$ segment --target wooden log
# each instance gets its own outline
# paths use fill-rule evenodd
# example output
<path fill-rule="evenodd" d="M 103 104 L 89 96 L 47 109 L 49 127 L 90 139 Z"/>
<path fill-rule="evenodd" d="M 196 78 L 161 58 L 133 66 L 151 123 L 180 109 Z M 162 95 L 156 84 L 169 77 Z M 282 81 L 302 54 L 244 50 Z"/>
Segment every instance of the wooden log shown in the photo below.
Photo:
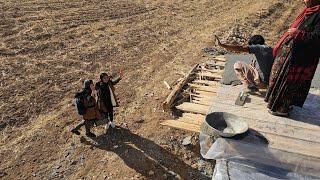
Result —
<path fill-rule="evenodd" d="M 176 85 L 173 90 L 169 95 L 165 101 L 163 102 L 163 106 L 164 110 L 167 110 L 171 108 L 172 107 L 175 100 L 178 95 L 181 91 L 181 90 L 186 84 L 189 80 L 189 79 L 195 70 L 197 69 L 198 65 L 197 63 L 190 71 L 185 78 Z"/>

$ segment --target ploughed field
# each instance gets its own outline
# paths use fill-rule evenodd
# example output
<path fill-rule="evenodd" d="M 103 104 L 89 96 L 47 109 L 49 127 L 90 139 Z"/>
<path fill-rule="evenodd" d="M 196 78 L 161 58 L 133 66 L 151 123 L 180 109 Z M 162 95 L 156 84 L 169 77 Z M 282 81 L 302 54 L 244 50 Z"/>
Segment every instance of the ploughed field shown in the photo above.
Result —
<path fill-rule="evenodd" d="M 170 114 L 163 112 L 161 104 L 170 92 L 162 82 L 166 81 L 173 87 L 179 78 L 196 63 L 206 61 L 210 56 L 201 50 L 213 46 L 213 34 L 217 34 L 225 40 L 235 43 L 244 43 L 251 34 L 262 34 L 271 46 L 292 21 L 300 8 L 300 2 L 279 0 L 259 1 L 250 0 L 246 1 L 207 0 L 191 1 L 136 0 L 130 1 L 104 1 L 98 0 L 84 1 L 76 0 L 72 1 L 44 0 L 24 1 L 0 0 L 1 7 L 0 16 L 0 127 L 1 134 L 0 149 L 0 177 L 9 178 L 82 178 L 143 179 L 147 178 L 160 179 L 179 177 L 186 179 L 201 177 L 197 135 L 193 135 L 193 145 L 187 148 L 181 145 L 181 139 L 192 134 L 159 125 L 160 120 L 172 118 Z M 120 104 L 116 111 L 115 121 L 119 128 L 104 135 L 104 128 L 98 127 L 93 131 L 99 136 L 95 141 L 70 134 L 67 129 L 80 119 L 72 105 L 73 94 L 81 88 L 83 80 L 87 78 L 98 80 L 99 72 L 117 73 L 120 69 L 124 69 L 124 77 L 117 86 L 116 91 Z"/>

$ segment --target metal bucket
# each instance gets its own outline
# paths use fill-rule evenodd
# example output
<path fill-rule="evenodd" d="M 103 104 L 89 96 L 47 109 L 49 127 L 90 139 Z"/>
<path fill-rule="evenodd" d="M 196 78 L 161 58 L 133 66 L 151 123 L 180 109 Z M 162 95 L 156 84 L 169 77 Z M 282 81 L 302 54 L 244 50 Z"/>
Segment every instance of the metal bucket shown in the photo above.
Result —
<path fill-rule="evenodd" d="M 201 126 L 201 132 L 210 136 L 215 137 L 232 137 L 239 134 L 245 133 L 248 129 L 248 124 L 241 118 L 235 115 L 230 113 L 220 112 L 213 112 L 215 113 L 211 113 L 206 116 L 205 120 Z"/>

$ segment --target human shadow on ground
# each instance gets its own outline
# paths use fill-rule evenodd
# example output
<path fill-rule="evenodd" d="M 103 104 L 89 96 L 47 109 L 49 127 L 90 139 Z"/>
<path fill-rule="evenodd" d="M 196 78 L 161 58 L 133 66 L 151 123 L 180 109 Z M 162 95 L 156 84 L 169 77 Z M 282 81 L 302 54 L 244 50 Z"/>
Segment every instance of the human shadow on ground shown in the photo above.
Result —
<path fill-rule="evenodd" d="M 174 179 L 179 177 L 179 176 L 183 179 L 208 179 L 208 177 L 200 173 L 197 169 L 193 168 L 177 157 L 154 142 L 131 132 L 130 130 L 124 128 L 118 127 L 114 129 L 109 129 L 106 134 L 97 137 L 91 140 L 95 142 L 88 141 L 82 137 L 81 140 L 82 143 L 88 145 L 107 151 L 113 152 L 117 154 L 124 162 L 127 166 L 133 169 L 144 176 L 149 179 Z"/>
<path fill-rule="evenodd" d="M 320 106 L 320 96 L 316 94 L 310 93 L 309 93 L 305 102 L 302 108 L 300 107 L 294 106 L 292 110 L 289 112 L 289 116 L 288 119 L 289 119 L 310 124 L 320 126 L 320 110 L 319 112 Z M 259 95 L 251 95 L 246 99 L 246 103 L 251 103 L 252 101 L 252 96 L 258 97 L 262 97 L 261 98 L 265 96 L 265 94 L 264 92 L 261 96 Z M 266 101 L 265 106 L 267 106 L 267 102 Z"/>

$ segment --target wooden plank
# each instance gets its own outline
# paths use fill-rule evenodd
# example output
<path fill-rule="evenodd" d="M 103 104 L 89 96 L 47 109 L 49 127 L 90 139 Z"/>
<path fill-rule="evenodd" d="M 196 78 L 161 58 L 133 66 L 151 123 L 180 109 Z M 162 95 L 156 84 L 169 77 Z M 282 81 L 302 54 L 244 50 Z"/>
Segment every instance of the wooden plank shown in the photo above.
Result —
<path fill-rule="evenodd" d="M 255 129 L 259 131 L 260 132 L 264 132 L 276 134 L 281 136 L 294 138 L 303 140 L 316 142 L 320 143 L 320 127 L 319 126 L 318 131 L 311 130 L 297 127 L 289 126 L 288 125 L 283 123 L 279 124 L 278 121 L 274 121 L 274 116 L 270 114 L 265 114 L 261 111 L 259 110 L 247 109 L 235 107 L 233 107 L 229 105 L 224 105 L 220 103 L 219 104 L 219 105 L 214 104 L 212 108 L 217 112 L 221 111 L 222 112 L 226 112 L 234 114 L 244 119 L 244 120 L 248 122 L 249 126 L 250 127 Z M 319 145 L 319 154 L 320 152 L 320 144 Z"/>
<path fill-rule="evenodd" d="M 215 81 L 203 80 L 195 80 L 193 81 L 192 82 L 192 83 L 203 84 L 208 85 L 213 87 L 217 87 L 219 84 L 219 83 Z"/>
<path fill-rule="evenodd" d="M 165 101 L 163 103 L 163 108 L 166 110 L 170 109 L 173 105 L 173 103 L 178 95 L 181 91 L 181 90 L 185 84 L 186 84 L 193 73 L 196 69 L 197 69 L 198 65 L 197 63 L 190 71 L 185 78 L 176 85 L 173 90 L 169 95 Z"/>
<path fill-rule="evenodd" d="M 211 102 L 199 100 L 192 100 L 192 103 L 203 105 L 209 106 L 213 103 Z"/>
<path fill-rule="evenodd" d="M 187 84 L 191 87 L 193 87 L 202 91 L 211 92 L 216 92 L 217 90 L 217 88 L 212 88 L 214 87 L 200 85 L 196 84 L 189 83 Z"/>
<path fill-rule="evenodd" d="M 181 117 L 176 121 L 187 123 L 196 125 L 200 126 L 202 122 L 201 120 L 197 119 L 193 119 Z"/>
<path fill-rule="evenodd" d="M 200 72 L 198 73 L 197 74 L 197 75 L 203 77 L 207 77 L 217 79 L 221 79 L 222 77 L 222 75 L 221 74 L 206 72 Z"/>
<path fill-rule="evenodd" d="M 211 97 L 212 97 L 216 96 L 216 92 L 210 92 L 204 91 L 197 89 L 195 89 L 194 92 L 200 95 Z"/>
<path fill-rule="evenodd" d="M 319 144 L 311 142 L 301 140 L 293 138 L 284 137 L 280 136 L 274 134 L 261 132 L 261 134 L 265 136 L 269 141 L 269 147 L 276 149 L 282 150 L 283 151 L 295 153 L 305 155 L 314 157 L 319 158 L 320 156 L 320 151 Z"/>
<path fill-rule="evenodd" d="M 287 118 L 275 116 L 267 113 L 269 112 L 264 112 L 260 110 L 248 109 L 250 108 L 244 109 L 242 108 L 237 106 L 231 107 L 231 105 L 226 105 L 220 102 L 215 102 L 212 104 L 212 108 L 216 111 L 220 111 L 229 112 L 237 115 L 244 118 L 249 118 L 258 120 L 263 121 L 268 121 L 266 122 L 281 124 L 281 125 L 294 127 L 312 130 L 315 131 L 320 132 L 320 128 L 319 126 L 306 123 Z M 219 103 L 220 105 L 217 104 Z"/>
<path fill-rule="evenodd" d="M 179 121 L 175 120 L 166 120 L 159 123 L 162 125 L 168 126 L 180 129 L 194 132 L 200 132 L 200 126 L 198 125 L 196 125 Z"/>
<path fill-rule="evenodd" d="M 214 98 L 213 96 L 208 96 L 200 94 L 196 94 L 190 93 L 190 96 L 193 98 L 194 97 L 206 99 L 206 100 L 211 102 L 215 99 Z"/>
<path fill-rule="evenodd" d="M 309 179 L 305 177 L 306 174 L 310 175 L 314 177 L 320 177 L 320 171 L 319 173 L 320 165 L 320 159 L 295 153 L 281 152 L 272 148 L 258 147 L 252 144 L 242 143 L 241 141 L 237 141 L 230 139 L 219 139 L 217 143 L 228 147 L 228 156 L 236 157 L 241 156 L 244 161 L 240 164 L 239 161 L 232 162 L 232 158 L 229 162 L 228 171 L 231 172 L 233 168 L 240 170 L 241 168 L 241 175 L 245 174 L 247 175 L 242 177 L 248 177 L 256 173 L 263 172 L 262 169 L 269 171 L 269 167 L 261 168 L 256 168 L 253 166 L 248 166 L 248 164 L 243 162 L 248 162 L 252 160 L 256 162 L 263 162 L 263 164 L 273 165 L 271 166 L 283 168 L 292 172 L 301 173 L 302 177 L 298 174 L 294 175 L 296 179 Z M 233 176 L 233 178 L 228 177 L 225 179 L 243 179 L 238 177 Z M 232 165 L 231 163 L 237 163 Z M 225 174 L 229 174 L 226 171 Z M 260 179 L 266 179 L 265 177 Z M 238 173 L 232 173 L 235 174 L 240 174 Z M 251 167 L 247 169 L 246 167 Z M 301 164 L 303 161 L 303 165 Z"/>
<path fill-rule="evenodd" d="M 320 132 L 320 127 L 316 125 L 308 124 L 303 122 L 288 118 L 279 117 L 271 115 L 267 112 L 266 104 L 262 97 L 257 97 L 251 96 L 251 102 L 246 104 L 244 107 L 234 106 L 234 100 L 230 100 L 230 97 L 234 98 L 235 95 L 238 95 L 241 87 L 231 87 L 221 86 L 217 91 L 217 93 L 214 102 L 209 111 L 210 112 L 216 111 L 227 112 L 238 115 L 248 122 L 250 128 L 255 129 L 267 138 L 270 142 L 269 146 L 273 148 L 281 150 L 314 157 L 320 157 L 320 134 L 317 132 Z M 308 112 L 305 117 L 306 119 L 311 118 L 311 115 L 316 118 L 317 113 Z"/>
<path fill-rule="evenodd" d="M 206 115 L 209 109 L 209 106 L 197 104 L 185 102 L 180 105 L 176 106 L 176 108 L 182 111 L 189 112 L 197 113 Z"/>
<path fill-rule="evenodd" d="M 237 97 L 232 96 L 230 97 L 215 96 L 214 101 L 217 102 L 224 103 L 222 104 L 238 107 L 236 108 L 241 108 L 245 109 L 250 108 L 248 109 L 253 109 L 265 111 L 267 112 L 267 103 L 263 101 L 264 102 L 258 102 L 253 101 L 249 98 L 247 98 L 246 103 L 242 106 L 236 106 L 235 103 Z"/>
<path fill-rule="evenodd" d="M 213 103 L 214 98 L 213 100 L 213 98 L 208 98 L 202 97 L 192 96 L 192 99 L 195 100 L 209 102 L 209 103 Z"/>
<path fill-rule="evenodd" d="M 226 62 L 227 60 L 227 58 L 225 56 L 221 55 L 222 56 L 217 56 L 213 57 L 213 60 L 217 61 Z"/>
<path fill-rule="evenodd" d="M 204 121 L 205 117 L 205 115 L 200 114 L 188 113 L 184 113 L 183 112 L 182 117 L 192 119 L 196 119 L 200 121 L 201 121 L 201 123 Z"/>
<path fill-rule="evenodd" d="M 280 136 L 274 134 L 261 132 L 261 133 L 269 142 L 269 147 L 272 148 L 288 152 L 315 157 L 315 158 L 319 158 L 320 157 L 319 148 L 319 144 L 311 142 L 301 140 L 297 139 L 284 137 Z M 159 124 L 189 131 L 197 132 L 200 132 L 200 126 L 175 120 L 167 120 L 162 122 Z"/>
<path fill-rule="evenodd" d="M 232 105 L 231 104 L 227 105 L 223 102 L 227 102 L 223 98 L 227 99 L 233 94 L 238 94 L 231 90 L 233 90 L 240 89 L 238 88 L 229 86 L 229 88 L 224 87 L 226 86 L 222 86 L 217 90 L 218 92 L 217 96 L 219 97 L 215 101 L 212 106 L 212 109 L 216 110 L 218 108 L 220 112 L 221 111 L 231 110 L 230 107 L 235 107 L 235 110 L 233 110 L 233 113 L 237 113 L 240 112 L 240 114 L 237 114 L 243 117 L 256 117 L 257 120 L 268 121 L 268 122 L 281 124 L 287 126 L 298 127 L 312 130 L 320 132 L 319 131 L 319 126 L 306 123 L 302 121 L 293 120 L 293 119 L 274 116 L 270 115 L 267 111 L 266 109 L 259 108 L 254 110 L 248 111 L 248 109 L 244 109 L 238 106 Z M 250 96 L 251 99 L 251 103 L 247 103 L 249 107 L 249 104 L 261 104 L 265 103 L 263 99 L 263 98 L 252 96 Z M 316 117 L 307 117 L 306 115 L 306 119 L 311 119 Z M 224 90 L 228 92 L 225 93 L 219 93 Z M 219 105 L 223 106 L 219 108 Z"/>
<path fill-rule="evenodd" d="M 225 62 L 218 61 L 214 64 L 217 66 L 225 67 L 223 66 L 225 66 Z"/>
<path fill-rule="evenodd" d="M 208 72 L 215 74 L 220 75 L 222 76 L 224 72 L 223 70 L 217 69 L 212 69 L 202 68 L 200 69 L 201 73 Z"/>

